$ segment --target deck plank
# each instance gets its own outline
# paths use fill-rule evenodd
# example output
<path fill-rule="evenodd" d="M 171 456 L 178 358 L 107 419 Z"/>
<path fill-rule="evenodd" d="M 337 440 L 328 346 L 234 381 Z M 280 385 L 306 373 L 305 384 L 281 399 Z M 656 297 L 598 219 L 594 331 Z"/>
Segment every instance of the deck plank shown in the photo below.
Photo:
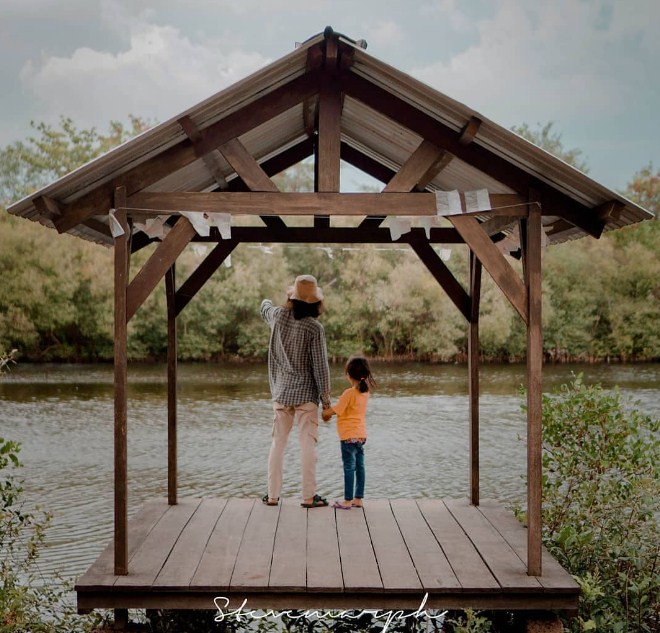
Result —
<path fill-rule="evenodd" d="M 279 520 L 275 537 L 269 581 L 269 588 L 274 591 L 291 590 L 304 590 L 306 586 L 306 556 L 307 524 L 307 510 L 301 507 L 298 501 L 291 499 L 282 499 Z"/>
<path fill-rule="evenodd" d="M 476 589 L 483 591 L 496 591 L 501 587 L 482 559 L 472 542 L 441 500 L 437 499 L 419 499 L 417 504 L 427 524 L 441 545 L 451 567 L 463 590 Z"/>
<path fill-rule="evenodd" d="M 128 555 L 129 563 L 150 532 L 168 510 L 168 505 L 166 500 L 159 499 L 147 501 L 129 521 Z M 112 539 L 98 558 L 82 576 L 76 581 L 76 589 L 81 586 L 86 590 L 90 590 L 114 585 L 116 578 L 114 571 L 114 543 Z"/>
<path fill-rule="evenodd" d="M 209 538 L 218 519 L 226 504 L 226 499 L 203 499 L 181 535 L 154 581 L 154 587 L 160 590 L 168 590 L 175 588 L 185 591 L 189 589 L 190 584 L 205 550 Z"/>
<path fill-rule="evenodd" d="M 129 563 L 129 574 L 125 576 L 118 576 L 115 582 L 115 587 L 138 587 L 145 590 L 151 590 L 153 583 L 182 532 L 201 502 L 200 498 L 189 498 L 180 500 L 178 504 L 169 506 L 163 517 L 150 532 Z"/>
<path fill-rule="evenodd" d="M 383 585 L 367 526 L 364 512 L 358 511 L 336 509 L 335 514 L 339 547 L 345 591 L 383 592 Z"/>
<path fill-rule="evenodd" d="M 195 591 L 228 590 L 240 545 L 242 541 L 245 528 L 255 503 L 254 499 L 240 498 L 229 499 L 210 536 L 205 550 L 190 584 L 190 589 Z"/>
<path fill-rule="evenodd" d="M 373 499 L 364 505 L 363 509 L 381 577 L 384 591 L 418 592 L 422 591 L 422 583 L 411 558 L 407 544 L 403 537 L 393 513 L 388 499 Z M 361 512 L 356 509 L 350 512 Z"/>
<path fill-rule="evenodd" d="M 460 524 L 479 552 L 484 561 L 502 588 L 512 591 L 541 591 L 542 587 L 537 579 L 527 575 L 526 567 L 515 552 L 501 535 L 480 512 L 477 507 L 470 505 L 467 499 L 446 499 L 445 504 L 454 517 Z"/>
<path fill-rule="evenodd" d="M 519 522 L 511 511 L 507 510 L 503 505 L 493 500 L 486 499 L 480 501 L 479 510 L 499 532 L 515 552 L 524 564 L 526 564 L 527 552 L 527 531 Z M 579 586 L 569 573 L 551 556 L 545 547 L 542 547 L 542 576 L 536 577 L 544 589 L 555 591 L 579 592 Z"/>
<path fill-rule="evenodd" d="M 391 500 L 391 507 L 417 572 L 425 590 L 430 592 L 440 590 L 461 591 L 461 584 L 441 546 L 428 525 L 417 504 L 414 500 L 404 499 Z"/>
<path fill-rule="evenodd" d="M 307 590 L 311 592 L 343 592 L 343 580 L 337 532 L 335 513 L 331 507 L 310 509 L 307 513 Z"/>
<path fill-rule="evenodd" d="M 248 520 L 238 552 L 236 562 L 230 582 L 230 589 L 235 592 L 242 589 L 259 590 L 268 590 L 268 585 L 275 537 L 281 506 L 270 506 L 260 503 L 255 503 Z"/>

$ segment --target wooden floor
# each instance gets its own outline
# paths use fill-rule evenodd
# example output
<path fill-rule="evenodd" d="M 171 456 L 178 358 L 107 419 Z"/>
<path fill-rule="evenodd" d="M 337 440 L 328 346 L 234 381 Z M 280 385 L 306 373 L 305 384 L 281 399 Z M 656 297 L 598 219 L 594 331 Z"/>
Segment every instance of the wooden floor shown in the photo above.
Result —
<path fill-rule="evenodd" d="M 190 498 L 170 507 L 165 500 L 149 501 L 129 523 L 129 576 L 114 576 L 112 542 L 76 584 L 79 610 L 106 608 L 214 608 L 214 597 L 227 597 L 236 608 L 247 598 L 246 608 L 264 609 L 307 608 L 418 608 L 427 593 L 426 608 L 574 609 L 577 605 L 579 587 L 566 571 L 544 550 L 542 578 L 526 575 L 526 531 L 501 504 L 486 500 L 478 508 L 461 499 L 367 500 L 363 510 L 303 509 L 296 500 L 287 499 L 277 507 L 269 507 L 254 499 Z"/>

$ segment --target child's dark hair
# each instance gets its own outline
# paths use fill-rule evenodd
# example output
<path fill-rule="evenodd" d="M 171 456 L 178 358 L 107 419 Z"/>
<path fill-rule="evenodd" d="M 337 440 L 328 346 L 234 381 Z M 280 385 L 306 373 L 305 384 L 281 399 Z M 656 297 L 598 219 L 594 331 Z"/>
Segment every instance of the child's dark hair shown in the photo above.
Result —
<path fill-rule="evenodd" d="M 309 303 L 295 299 L 291 299 L 290 301 L 292 305 L 293 314 L 295 321 L 310 316 L 316 318 L 323 312 L 323 306 L 321 301 L 313 303 Z"/>
<path fill-rule="evenodd" d="M 346 372 L 349 377 L 358 382 L 357 388 L 362 393 L 368 392 L 377 385 L 372 375 L 368 361 L 365 357 L 359 356 L 353 356 L 348 361 L 346 365 Z"/>

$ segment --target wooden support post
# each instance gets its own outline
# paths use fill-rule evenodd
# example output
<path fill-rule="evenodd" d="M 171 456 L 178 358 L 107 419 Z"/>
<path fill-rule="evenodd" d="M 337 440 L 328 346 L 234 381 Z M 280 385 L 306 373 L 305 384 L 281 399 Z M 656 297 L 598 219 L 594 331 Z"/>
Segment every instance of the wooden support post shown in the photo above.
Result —
<path fill-rule="evenodd" d="M 168 341 L 167 346 L 168 426 L 168 504 L 177 505 L 177 347 L 176 310 L 176 285 L 175 264 L 171 265 L 165 276 L 166 299 L 167 305 L 167 333 Z"/>
<path fill-rule="evenodd" d="M 480 398 L 479 383 L 479 312 L 481 285 L 481 279 L 482 265 L 474 253 L 470 250 L 469 263 L 470 317 L 469 324 L 468 349 L 469 399 L 469 409 L 470 425 L 469 429 L 470 445 L 470 498 L 472 505 L 479 505 L 480 496 L 479 485 L 479 402 Z"/>
<path fill-rule="evenodd" d="M 128 274 L 130 250 L 129 239 L 129 228 L 125 211 L 117 211 L 116 218 L 124 230 L 124 234 L 115 238 L 114 255 L 114 411 L 114 521 L 115 525 L 114 542 L 114 574 L 125 576 L 128 572 L 127 516 L 127 297 Z M 115 207 L 118 209 L 126 205 L 126 191 L 124 187 L 117 187 L 115 194 Z"/>
<path fill-rule="evenodd" d="M 541 218 L 541 213 L 536 192 L 530 192 L 530 202 L 524 253 L 528 304 L 527 343 L 527 486 L 528 548 L 528 576 L 542 576 L 542 545 L 541 541 L 542 523 L 542 434 L 541 416 L 542 396 L 542 354 L 543 344 L 541 319 L 542 315 Z"/>

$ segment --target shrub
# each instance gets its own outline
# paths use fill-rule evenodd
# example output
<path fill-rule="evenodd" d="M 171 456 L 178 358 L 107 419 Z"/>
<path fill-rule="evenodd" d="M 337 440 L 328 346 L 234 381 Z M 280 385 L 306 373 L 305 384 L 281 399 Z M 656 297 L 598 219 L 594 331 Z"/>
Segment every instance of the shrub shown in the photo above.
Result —
<path fill-rule="evenodd" d="M 543 542 L 550 552 L 576 579 L 582 589 L 578 618 L 569 623 L 572 631 L 596 630 L 605 633 L 658 631 L 660 624 L 660 563 L 658 519 L 660 515 L 660 422 L 627 405 L 618 392 L 608 393 L 599 386 L 586 386 L 579 375 L 571 384 L 562 386 L 559 394 L 544 396 L 542 405 L 543 441 Z"/>

